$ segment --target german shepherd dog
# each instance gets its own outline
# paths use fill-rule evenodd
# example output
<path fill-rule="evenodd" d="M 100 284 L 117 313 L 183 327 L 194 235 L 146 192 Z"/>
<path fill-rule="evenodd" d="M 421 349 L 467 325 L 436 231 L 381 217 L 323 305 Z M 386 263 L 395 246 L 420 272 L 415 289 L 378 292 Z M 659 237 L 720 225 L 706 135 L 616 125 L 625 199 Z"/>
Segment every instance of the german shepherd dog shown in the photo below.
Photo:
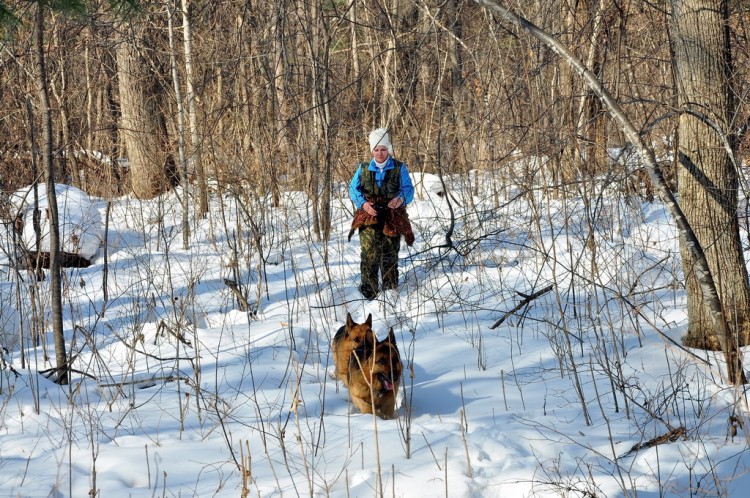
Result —
<path fill-rule="evenodd" d="M 394 415 L 396 400 L 403 368 L 392 327 L 386 339 L 376 342 L 372 339 L 372 346 L 368 348 L 366 343 L 353 351 L 348 374 L 348 385 L 350 396 L 354 405 L 364 414 L 373 413 L 383 419 L 391 419 Z"/>
<path fill-rule="evenodd" d="M 347 313 L 346 324 L 338 329 L 334 337 L 332 348 L 335 371 L 335 376 L 347 386 L 352 362 L 358 361 L 351 354 L 356 350 L 360 350 L 359 355 L 363 358 L 368 357 L 372 352 L 375 341 L 375 337 L 372 328 L 372 316 L 370 313 L 365 322 L 361 324 L 354 322 L 350 314 L 351 313 Z"/>

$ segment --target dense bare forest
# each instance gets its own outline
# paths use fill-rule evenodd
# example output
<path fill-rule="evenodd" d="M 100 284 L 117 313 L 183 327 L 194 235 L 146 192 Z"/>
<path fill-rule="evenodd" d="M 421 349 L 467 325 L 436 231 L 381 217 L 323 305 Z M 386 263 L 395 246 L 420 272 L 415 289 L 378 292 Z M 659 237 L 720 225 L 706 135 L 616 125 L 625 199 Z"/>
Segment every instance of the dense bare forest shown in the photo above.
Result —
<path fill-rule="evenodd" d="M 183 200 L 185 207 L 205 214 L 208 196 L 218 192 L 252 197 L 300 189 L 312 197 L 311 217 L 317 238 L 328 238 L 331 190 L 350 176 L 354 164 L 367 153 L 364 137 L 371 127 L 386 126 L 397 138 L 397 154 L 414 172 L 469 175 L 470 170 L 492 171 L 495 190 L 509 186 L 548 190 L 561 198 L 580 195 L 603 177 L 630 195 L 654 197 L 654 184 L 643 166 L 614 159 L 608 150 L 625 150 L 633 144 L 567 60 L 484 5 L 461 1 L 325 2 L 182 2 L 64 2 L 47 7 L 43 2 L 4 3 L 0 101 L 0 178 L 3 193 L 52 177 L 104 198 L 126 195 L 149 199 L 183 182 L 194 186 L 194 198 Z M 679 147 L 718 150 L 724 168 L 714 180 L 735 197 L 718 204 L 718 211 L 734 210 L 747 121 L 748 4 L 740 1 L 685 2 L 605 1 L 504 2 L 568 49 L 612 95 L 660 164 L 655 165 L 671 190 L 677 190 L 679 172 L 690 170 Z M 718 63 L 705 74 L 720 74 L 719 80 L 701 80 L 693 69 L 699 56 L 678 48 L 709 35 L 714 37 Z M 720 332 L 706 339 L 711 313 L 699 312 L 690 321 L 705 324 L 692 331 L 695 344 L 716 349 L 728 347 Z M 693 226 L 710 213 L 705 203 L 706 181 L 698 181 L 697 209 L 684 208 Z M 702 121 L 719 123 L 711 143 L 701 142 L 686 123 Z M 542 166 L 532 171 L 512 171 L 503 167 L 519 156 L 543 157 Z M 746 219 L 732 215 L 727 244 L 739 256 L 737 224 Z M 715 20 L 679 14 L 702 5 L 715 7 Z M 684 33 L 690 23 L 718 28 L 711 35 Z M 746 290 L 731 293 L 736 309 L 749 300 Z M 698 234 L 702 244 L 719 246 L 717 234 Z M 736 259 L 712 269 L 717 274 L 743 262 Z M 691 174 L 683 175 L 683 198 L 688 199 Z M 728 321 L 741 325 L 747 318 L 726 311 Z M 688 289 L 698 296 L 702 285 L 688 277 Z M 740 332 L 739 345 L 747 343 L 746 332 Z M 689 248 L 682 253 L 685 261 L 692 259 Z"/>
<path fill-rule="evenodd" d="M 605 148 L 623 145 L 625 139 L 578 77 L 541 43 L 524 35 L 475 2 L 446 1 L 340 2 L 143 2 L 125 17 L 105 3 L 91 2 L 85 14 L 48 9 L 44 18 L 44 53 L 51 98 L 55 163 L 60 178 L 93 194 L 152 196 L 180 180 L 179 171 L 186 168 L 190 182 L 204 174 L 213 188 L 226 189 L 239 178 L 258 189 L 302 189 L 324 193 L 326 179 L 347 179 L 353 164 L 366 153 L 364 134 L 375 125 L 387 125 L 398 139 L 398 154 L 417 171 L 463 172 L 472 169 L 498 169 L 516 153 L 548 156 L 549 187 L 564 191 L 572 180 L 610 171 Z M 560 39 L 603 81 L 652 144 L 661 151 L 673 142 L 678 115 L 669 41 L 670 8 L 667 2 L 607 1 L 504 2 L 540 27 Z M 31 120 L 38 111 L 32 38 L 34 2 L 16 2 L 6 6 L 17 19 L 4 25 L 2 60 L 2 179 L 5 192 L 33 181 Z M 735 64 L 732 80 L 739 111 L 732 118 L 733 129 L 740 130 L 746 120 L 747 3 L 730 1 L 729 23 Z M 637 172 L 615 172 L 623 183 L 637 180 Z M 156 183 L 142 182 L 143 170 L 157 176 Z"/>

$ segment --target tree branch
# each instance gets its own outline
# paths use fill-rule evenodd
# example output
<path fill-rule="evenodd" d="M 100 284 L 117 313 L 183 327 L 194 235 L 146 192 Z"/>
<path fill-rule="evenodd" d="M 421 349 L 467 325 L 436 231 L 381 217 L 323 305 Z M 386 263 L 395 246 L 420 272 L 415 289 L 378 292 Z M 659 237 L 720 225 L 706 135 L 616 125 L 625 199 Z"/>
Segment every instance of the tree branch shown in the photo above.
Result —
<path fill-rule="evenodd" d="M 529 295 L 527 295 L 517 291 L 518 294 L 524 298 L 521 302 L 512 309 L 506 313 L 489 328 L 494 329 L 503 323 L 509 316 L 513 314 L 517 311 L 522 308 L 535 299 L 549 292 L 554 288 L 553 284 L 551 284 L 544 288 Z"/>

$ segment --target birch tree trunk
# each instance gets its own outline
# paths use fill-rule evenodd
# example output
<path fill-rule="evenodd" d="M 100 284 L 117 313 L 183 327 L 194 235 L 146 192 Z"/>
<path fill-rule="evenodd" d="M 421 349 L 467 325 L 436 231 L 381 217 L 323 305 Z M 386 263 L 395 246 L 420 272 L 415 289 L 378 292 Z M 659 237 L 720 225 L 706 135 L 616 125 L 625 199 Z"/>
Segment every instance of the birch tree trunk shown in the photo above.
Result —
<path fill-rule="evenodd" d="M 201 140 L 198 128 L 198 122 L 196 106 L 197 98 L 194 87 L 194 73 L 192 39 L 192 32 L 190 16 L 190 0 L 182 0 L 183 39 L 185 64 L 185 78 L 187 109 L 190 134 L 190 139 L 188 152 L 189 170 L 195 172 L 198 185 L 198 212 L 201 217 L 205 216 L 208 211 L 208 195 L 205 169 L 202 159 L 202 151 Z M 183 185 L 183 189 L 186 193 L 188 185 Z"/>

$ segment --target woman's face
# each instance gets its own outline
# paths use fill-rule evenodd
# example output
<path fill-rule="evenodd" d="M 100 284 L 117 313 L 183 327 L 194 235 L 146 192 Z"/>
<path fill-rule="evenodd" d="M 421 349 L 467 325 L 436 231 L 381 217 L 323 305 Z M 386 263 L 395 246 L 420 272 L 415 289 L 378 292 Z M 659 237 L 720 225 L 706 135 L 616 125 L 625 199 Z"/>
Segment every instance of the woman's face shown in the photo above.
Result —
<path fill-rule="evenodd" d="M 384 163 L 387 159 L 389 155 L 387 146 L 382 145 L 378 145 L 373 149 L 372 154 L 373 152 L 373 157 L 377 163 Z"/>

